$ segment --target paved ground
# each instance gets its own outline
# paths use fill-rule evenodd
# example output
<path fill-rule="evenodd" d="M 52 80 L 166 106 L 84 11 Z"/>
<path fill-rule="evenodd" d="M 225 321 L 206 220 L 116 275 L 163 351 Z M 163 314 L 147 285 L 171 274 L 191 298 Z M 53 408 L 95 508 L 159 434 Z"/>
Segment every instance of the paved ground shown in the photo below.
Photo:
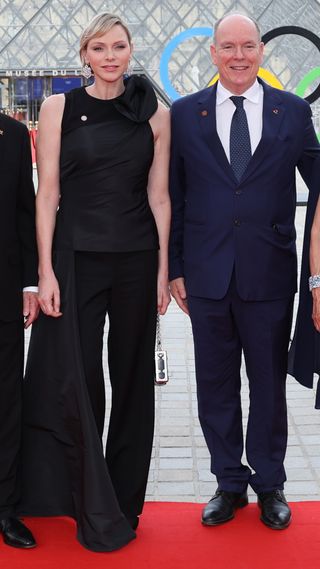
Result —
<path fill-rule="evenodd" d="M 212 495 L 216 486 L 214 478 L 210 471 L 210 461 L 197 416 L 193 344 L 189 319 L 172 303 L 167 314 L 162 320 L 163 343 L 168 352 L 170 380 L 166 386 L 156 387 L 156 426 L 152 461 L 147 492 L 147 500 L 170 501 L 189 501 L 206 502 Z M 289 500 L 320 500 L 320 412 L 314 409 L 315 392 L 303 388 L 289 377 L 288 382 L 289 423 L 289 439 L 286 463 L 288 481 L 286 485 L 286 493 Z M 300 252 L 305 211 L 305 207 L 297 207 L 298 248 Z M 247 377 L 243 368 L 243 386 L 242 393 L 245 424 L 247 415 L 248 397 Z M 250 499 L 255 500 L 252 493 Z"/>

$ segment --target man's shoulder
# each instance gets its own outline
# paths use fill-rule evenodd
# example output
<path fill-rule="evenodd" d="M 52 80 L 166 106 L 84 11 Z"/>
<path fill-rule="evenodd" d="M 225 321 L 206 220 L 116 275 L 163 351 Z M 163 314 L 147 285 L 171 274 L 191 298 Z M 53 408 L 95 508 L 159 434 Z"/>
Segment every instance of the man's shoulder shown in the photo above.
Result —
<path fill-rule="evenodd" d="M 194 106 L 196 104 L 200 101 L 208 96 L 212 93 L 212 87 L 208 87 L 206 88 L 191 94 L 187 95 L 184 96 L 176 100 L 172 105 L 172 109 L 175 110 L 179 110 Z"/>
<path fill-rule="evenodd" d="M 0 113 L 0 124 L 2 128 L 2 129 L 6 129 L 14 133 L 20 133 L 20 134 L 26 131 L 27 127 L 21 122 L 3 113 Z"/>
<path fill-rule="evenodd" d="M 266 85 L 265 88 L 265 94 L 271 94 L 277 97 L 285 105 L 294 105 L 297 109 L 301 108 L 302 109 L 306 109 L 310 108 L 308 101 L 297 95 L 291 92 Z"/>

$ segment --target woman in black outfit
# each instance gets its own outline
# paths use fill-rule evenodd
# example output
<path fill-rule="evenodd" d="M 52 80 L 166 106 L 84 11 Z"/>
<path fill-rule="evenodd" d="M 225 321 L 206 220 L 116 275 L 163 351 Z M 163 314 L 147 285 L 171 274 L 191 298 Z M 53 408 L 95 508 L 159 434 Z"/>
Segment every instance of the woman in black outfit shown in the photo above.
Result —
<path fill-rule="evenodd" d="M 80 52 L 85 72 L 93 72 L 94 84 L 76 89 L 65 95 L 53 95 L 44 102 L 40 115 L 37 147 L 39 180 L 37 199 L 37 231 L 39 254 L 39 300 L 43 314 L 32 333 L 25 382 L 24 496 L 19 512 L 31 515 L 71 515 L 77 520 L 78 540 L 88 548 L 97 551 L 109 551 L 122 546 L 134 538 L 144 500 L 152 446 L 154 415 L 154 357 L 156 313 L 164 314 L 170 300 L 167 279 L 167 251 L 170 216 L 170 205 L 167 188 L 169 145 L 169 113 L 157 100 L 152 87 L 146 79 L 136 76 L 124 79 L 132 51 L 131 37 L 128 28 L 117 16 L 105 13 L 95 17 L 81 37 Z M 105 406 L 104 380 L 102 365 L 103 332 L 106 314 L 109 320 L 108 358 L 112 395 L 112 406 L 105 456 L 102 447 Z"/>

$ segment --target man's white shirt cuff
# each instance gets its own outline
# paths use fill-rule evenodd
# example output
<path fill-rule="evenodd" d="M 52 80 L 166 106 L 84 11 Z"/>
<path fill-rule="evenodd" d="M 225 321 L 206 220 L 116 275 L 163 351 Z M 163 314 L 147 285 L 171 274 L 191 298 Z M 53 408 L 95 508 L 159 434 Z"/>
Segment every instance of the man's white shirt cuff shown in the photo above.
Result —
<path fill-rule="evenodd" d="M 28 286 L 23 288 L 23 292 L 29 292 L 38 293 L 38 287 L 36 286 Z"/>

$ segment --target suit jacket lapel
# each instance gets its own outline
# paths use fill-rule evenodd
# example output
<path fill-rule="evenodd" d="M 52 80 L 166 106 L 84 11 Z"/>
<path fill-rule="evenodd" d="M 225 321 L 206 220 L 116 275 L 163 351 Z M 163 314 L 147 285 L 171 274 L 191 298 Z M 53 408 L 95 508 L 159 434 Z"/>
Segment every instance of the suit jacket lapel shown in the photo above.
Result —
<path fill-rule="evenodd" d="M 283 106 L 281 98 L 277 90 L 266 85 L 263 81 L 259 80 L 259 81 L 263 86 L 264 91 L 263 110 L 263 122 L 261 139 L 255 151 L 241 180 L 241 183 L 253 173 L 255 169 L 259 166 L 274 143 L 285 115 L 285 109 Z"/>
<path fill-rule="evenodd" d="M 215 159 L 222 170 L 236 180 L 232 169 L 226 155 L 222 144 L 217 132 L 216 125 L 216 97 L 217 83 L 214 86 L 201 92 L 196 109 L 200 126 L 204 139 L 211 150 Z"/>
<path fill-rule="evenodd" d="M 278 90 L 270 87 L 258 78 L 264 89 L 263 112 L 263 123 L 261 139 L 254 153 L 242 178 L 241 183 L 254 172 L 254 171 L 264 159 L 267 153 L 274 143 L 285 115 L 285 110 Z M 225 153 L 216 129 L 216 97 L 217 83 L 212 87 L 201 92 L 196 110 L 201 129 L 205 140 L 212 152 L 216 161 L 223 171 L 236 181 L 233 171 Z"/>

